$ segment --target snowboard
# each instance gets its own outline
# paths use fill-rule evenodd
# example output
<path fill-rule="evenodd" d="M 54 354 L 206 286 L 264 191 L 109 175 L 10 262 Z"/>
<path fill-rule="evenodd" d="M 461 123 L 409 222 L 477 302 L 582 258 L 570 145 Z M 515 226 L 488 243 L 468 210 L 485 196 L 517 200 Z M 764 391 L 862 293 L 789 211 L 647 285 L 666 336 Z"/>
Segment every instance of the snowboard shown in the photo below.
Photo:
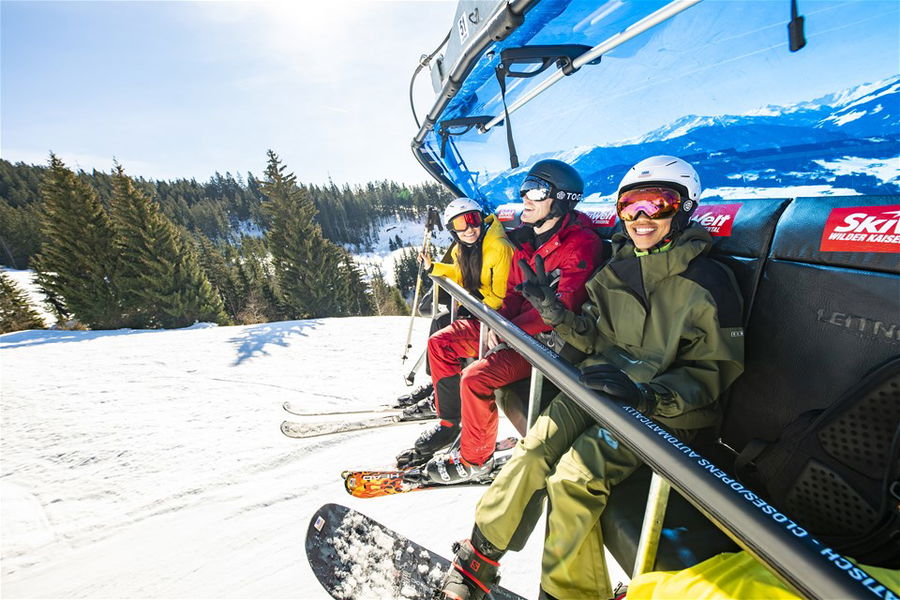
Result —
<path fill-rule="evenodd" d="M 433 488 L 452 487 L 464 485 L 489 485 L 502 467 L 510 458 L 509 454 L 495 456 L 495 465 L 490 474 L 476 480 L 448 485 L 435 483 L 423 480 L 422 466 L 404 469 L 370 469 L 348 470 L 343 471 L 341 475 L 346 491 L 351 495 L 358 498 L 372 498 Z M 518 441 L 514 436 L 498 441 L 495 446 L 495 452 L 500 452 L 512 449 Z"/>
<path fill-rule="evenodd" d="M 305 546 L 308 561 L 319 582 L 332 597 L 339 600 L 400 599 L 431 599 L 438 592 L 444 574 L 450 567 L 450 561 L 407 539 L 391 529 L 348 507 L 336 504 L 324 504 L 311 518 L 306 537 Z M 488 597 L 494 600 L 526 600 L 503 587 L 495 587 Z"/>

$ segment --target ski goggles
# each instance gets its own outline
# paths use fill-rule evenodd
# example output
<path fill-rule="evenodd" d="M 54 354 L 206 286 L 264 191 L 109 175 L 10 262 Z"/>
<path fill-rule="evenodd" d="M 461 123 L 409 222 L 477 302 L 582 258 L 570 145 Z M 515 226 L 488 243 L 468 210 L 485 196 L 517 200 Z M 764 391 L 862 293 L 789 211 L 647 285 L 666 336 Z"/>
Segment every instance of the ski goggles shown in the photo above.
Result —
<path fill-rule="evenodd" d="M 520 197 L 533 201 L 543 201 L 549 198 L 551 194 L 551 187 L 549 183 L 541 179 L 534 177 L 528 177 L 522 184 L 520 191 Z"/>
<path fill-rule="evenodd" d="M 630 222 L 636 220 L 642 211 L 650 219 L 668 218 L 675 215 L 681 206 L 682 198 L 678 191 L 663 187 L 648 187 L 628 190 L 622 193 L 618 198 L 616 208 L 618 216 L 624 221 Z"/>
<path fill-rule="evenodd" d="M 458 232 L 466 231 L 469 227 L 476 228 L 481 227 L 483 220 L 481 213 L 477 211 L 471 211 L 456 216 L 450 219 L 448 226 L 451 230 Z"/>

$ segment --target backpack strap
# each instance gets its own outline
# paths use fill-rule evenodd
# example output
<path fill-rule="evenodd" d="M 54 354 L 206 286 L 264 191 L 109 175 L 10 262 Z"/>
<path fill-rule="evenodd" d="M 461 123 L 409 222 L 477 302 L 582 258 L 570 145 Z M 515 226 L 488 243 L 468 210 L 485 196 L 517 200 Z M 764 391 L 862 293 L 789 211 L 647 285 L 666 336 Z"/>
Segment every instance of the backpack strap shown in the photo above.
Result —
<path fill-rule="evenodd" d="M 774 443 L 758 438 L 754 438 L 749 441 L 735 459 L 734 464 L 734 472 L 740 480 L 749 485 L 755 485 L 759 483 L 756 468 L 756 460 Z"/>

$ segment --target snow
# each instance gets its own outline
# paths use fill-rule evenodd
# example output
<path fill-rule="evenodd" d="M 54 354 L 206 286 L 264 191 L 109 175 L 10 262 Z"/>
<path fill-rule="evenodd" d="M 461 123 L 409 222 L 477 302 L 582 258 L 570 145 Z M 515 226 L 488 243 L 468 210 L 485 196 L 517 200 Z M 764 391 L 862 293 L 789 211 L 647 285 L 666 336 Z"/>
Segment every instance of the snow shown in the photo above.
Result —
<path fill-rule="evenodd" d="M 357 248 L 350 248 L 354 255 L 354 259 L 363 269 L 366 274 L 370 276 L 374 275 L 376 268 L 380 270 L 386 282 L 390 285 L 396 285 L 394 266 L 402 258 L 403 254 L 413 249 L 416 253 L 421 249 L 424 238 L 424 232 L 425 216 L 416 221 L 398 217 L 384 219 L 376 229 L 375 240 L 371 247 L 364 252 Z M 452 240 L 449 233 L 444 230 L 435 230 L 432 235 L 431 243 L 433 248 L 445 249 L 449 246 Z M 390 250 L 390 242 L 398 235 L 402 243 L 402 247 L 395 250 Z M 436 255 L 434 250 L 431 255 Z"/>
<path fill-rule="evenodd" d="M 900 159 L 894 158 L 888 161 L 874 160 L 867 158 L 848 156 L 831 161 L 821 160 L 813 160 L 817 164 L 833 172 L 837 175 L 843 175 L 864 174 L 871 175 L 883 182 L 888 183 L 894 182 L 900 184 Z"/>
<path fill-rule="evenodd" d="M 858 119 L 864 117 L 867 113 L 867 111 L 852 111 L 843 114 L 839 116 L 832 116 L 827 118 L 826 120 L 832 120 L 836 125 L 841 126 Z"/>
<path fill-rule="evenodd" d="M 840 188 L 827 185 L 781 185 L 777 187 L 737 187 L 723 186 L 705 189 L 701 194 L 701 199 L 710 197 L 726 199 L 775 198 L 789 198 L 860 195 L 858 191 L 848 188 Z"/>
<path fill-rule="evenodd" d="M 402 379 L 412 365 L 399 362 L 409 320 L 401 317 L 364 317 L 283 322 L 231 327 L 199 326 L 169 331 L 29 331 L 0 335 L 0 504 L 0 570 L 4 597 L 327 598 L 306 562 L 303 541 L 310 516 L 324 502 L 342 502 L 447 557 L 452 542 L 470 535 L 475 504 L 485 488 L 448 488 L 375 499 L 357 499 L 346 495 L 338 473 L 352 467 L 384 467 L 428 425 L 421 423 L 307 439 L 289 439 L 279 432 L 280 421 L 323 418 L 290 416 L 280 407 L 285 400 L 314 412 L 370 409 L 407 391 Z M 542 523 L 524 550 L 503 559 L 504 585 L 529 598 L 538 595 Z M 429 323 L 417 320 L 414 340 L 424 341 Z M 514 434 L 507 421 L 501 421 L 501 436 Z"/>

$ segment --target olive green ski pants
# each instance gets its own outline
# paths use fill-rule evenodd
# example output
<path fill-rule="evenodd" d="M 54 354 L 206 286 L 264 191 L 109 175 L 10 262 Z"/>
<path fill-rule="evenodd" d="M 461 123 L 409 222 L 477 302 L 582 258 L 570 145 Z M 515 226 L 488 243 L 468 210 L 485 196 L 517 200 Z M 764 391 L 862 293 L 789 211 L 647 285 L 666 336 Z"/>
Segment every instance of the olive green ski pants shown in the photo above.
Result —
<path fill-rule="evenodd" d="M 500 549 L 521 550 L 543 511 L 543 497 L 550 499 L 542 562 L 541 588 L 555 597 L 569 599 L 609 599 L 612 594 L 606 566 L 599 516 L 605 508 L 611 487 L 622 481 L 641 465 L 640 460 L 571 400 L 560 394 L 550 404 L 516 447 L 512 457 L 478 503 L 476 510 L 476 525 L 488 540 Z"/>

